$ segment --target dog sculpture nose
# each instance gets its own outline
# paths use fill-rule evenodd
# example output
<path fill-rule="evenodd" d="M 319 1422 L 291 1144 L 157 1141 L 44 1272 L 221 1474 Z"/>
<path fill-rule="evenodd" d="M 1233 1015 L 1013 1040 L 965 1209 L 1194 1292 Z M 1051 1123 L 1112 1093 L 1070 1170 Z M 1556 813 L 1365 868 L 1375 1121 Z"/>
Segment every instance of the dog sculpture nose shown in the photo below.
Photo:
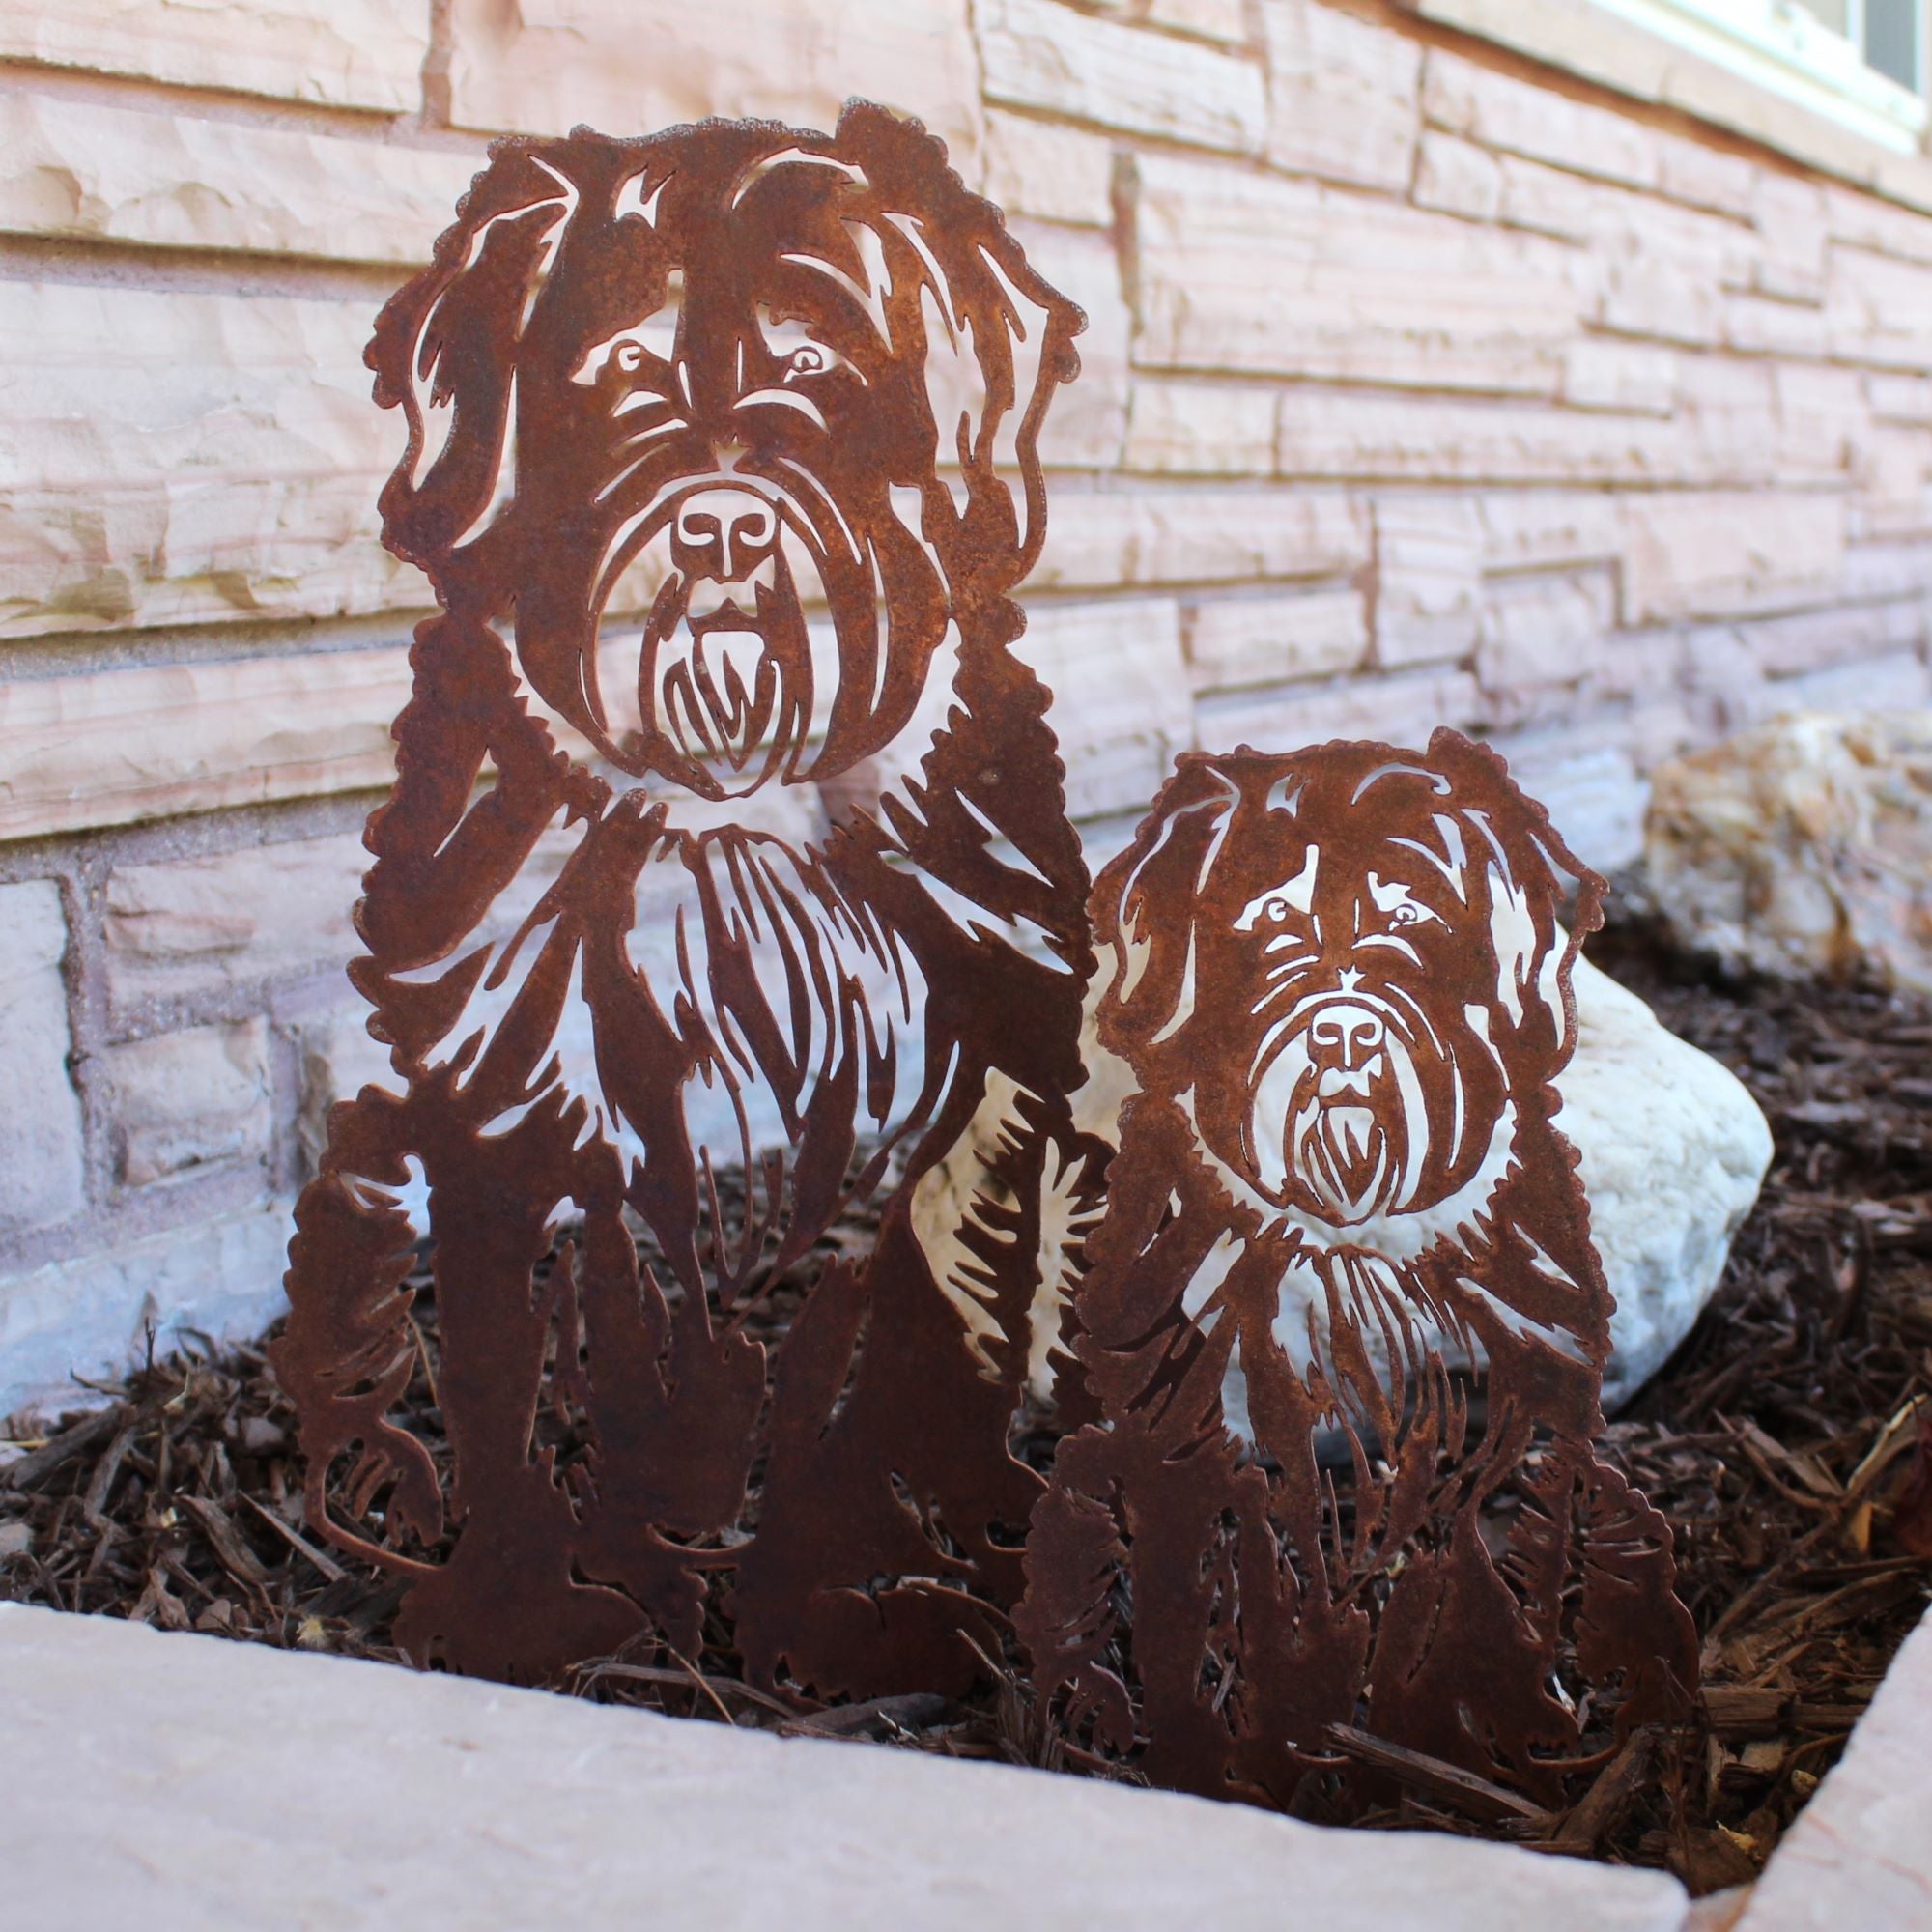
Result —
<path fill-rule="evenodd" d="M 675 518 L 675 537 L 690 574 L 715 576 L 729 582 L 741 579 L 771 551 L 778 533 L 777 514 L 765 497 L 741 489 L 716 488 L 697 491 L 682 503 Z"/>
<path fill-rule="evenodd" d="M 1382 1044 L 1385 1035 L 1384 1023 L 1378 1014 L 1359 1005 L 1338 1004 L 1324 1008 L 1310 1026 L 1310 1039 L 1319 1050 L 1339 1053 L 1343 1066 L 1351 1070 L 1368 1060 Z"/>

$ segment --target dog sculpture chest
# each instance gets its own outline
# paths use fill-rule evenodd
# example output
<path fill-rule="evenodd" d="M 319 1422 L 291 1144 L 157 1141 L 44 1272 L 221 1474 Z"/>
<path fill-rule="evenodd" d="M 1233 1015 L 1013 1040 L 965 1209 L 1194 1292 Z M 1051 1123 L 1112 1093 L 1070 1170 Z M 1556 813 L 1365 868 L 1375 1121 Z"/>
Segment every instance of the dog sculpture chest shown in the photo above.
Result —
<path fill-rule="evenodd" d="M 1421 753 L 1340 743 L 1286 755 L 1186 756 L 1129 847 L 1095 883 L 1094 927 L 1104 952 L 1099 1036 L 1135 1076 L 1079 1303 L 1082 1356 L 1102 1420 L 1061 1443 L 1051 1490 L 1035 1516 L 1020 1625 L 1042 1702 L 1065 1735 L 1134 1760 L 1154 1782 L 1346 1815 L 1375 1789 L 1336 1751 L 1329 1726 L 1356 1727 L 1548 1802 L 1579 1751 L 1590 1702 L 1616 1704 L 1621 1727 L 1667 1712 L 1694 1682 L 1695 1645 L 1673 1585 L 1668 1527 L 1593 1451 L 1610 1307 L 1572 1151 L 1550 1123 L 1575 1025 L 1569 968 L 1603 893 L 1492 755 L 1445 729 Z M 1444 1355 L 1489 1364 L 1482 1413 Z M 1557 923 L 1566 886 L 1578 894 L 1571 935 Z M 1239 1397 L 1251 1443 L 1228 1426 Z"/>
<path fill-rule="evenodd" d="M 464 1669 L 536 1678 L 651 1632 L 689 1656 L 710 1613 L 728 1613 L 752 1674 L 834 1696 L 960 1683 L 961 1593 L 1009 1603 L 1019 1590 L 1019 1536 L 1039 1483 L 1006 1447 L 1023 1378 L 1051 1352 L 1062 1283 L 1037 1251 L 1080 1171 L 1065 1095 L 1077 1081 L 1087 889 L 1038 684 L 1010 647 L 1023 622 L 1009 596 L 1038 553 L 1045 506 L 1036 439 L 1082 323 L 917 126 L 855 104 L 832 138 L 758 123 L 709 123 L 654 138 L 500 143 L 426 270 L 389 302 L 370 350 L 379 401 L 403 411 L 409 448 L 383 497 L 386 542 L 429 574 L 442 611 L 418 631 L 393 798 L 372 820 L 357 978 L 398 1078 L 336 1111 L 323 1171 L 301 1200 L 278 1370 L 300 1409 L 312 1521 L 410 1580 L 398 1639 Z M 768 1377 L 759 1336 L 771 1283 L 810 1256 L 842 1208 L 883 1191 L 878 1246 L 867 1264 L 824 1264 Z M 920 1178 L 965 1135 L 987 1145 L 1004 1197 L 930 1250 L 914 1227 Z M 426 1181 L 435 1302 L 435 1360 L 403 1284 L 416 1234 L 400 1197 Z M 432 1372 L 452 1455 L 440 1464 L 396 1415 L 411 1378 Z"/>

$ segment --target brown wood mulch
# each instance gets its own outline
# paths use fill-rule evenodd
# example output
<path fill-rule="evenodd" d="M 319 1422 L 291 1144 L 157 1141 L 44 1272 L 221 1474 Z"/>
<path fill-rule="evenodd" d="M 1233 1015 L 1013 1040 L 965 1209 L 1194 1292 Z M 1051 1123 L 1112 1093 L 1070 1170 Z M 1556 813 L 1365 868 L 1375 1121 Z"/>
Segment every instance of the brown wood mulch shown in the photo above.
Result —
<path fill-rule="evenodd" d="M 1699 1894 L 1751 1878 L 1832 1763 L 1932 1590 L 1932 1006 L 1842 989 L 1728 982 L 1665 953 L 1639 926 L 1605 932 L 1592 953 L 1652 1002 L 1668 1025 L 1734 1067 L 1765 1107 L 1777 1136 L 1774 1172 L 1711 1308 L 1665 1370 L 1609 1430 L 1609 1447 L 1677 1524 L 1683 1590 L 1704 1639 L 1705 1689 L 1697 1719 L 1678 1732 L 1640 1731 L 1607 1760 L 1572 1809 L 1552 1815 L 1453 1769 L 1337 1728 L 1335 1747 L 1392 1774 L 1404 1797 L 1370 1823 L 1445 1829 L 1676 1871 Z M 399 1592 L 381 1575 L 332 1552 L 303 1526 L 290 1413 L 257 1348 L 177 1356 L 97 1392 L 105 1405 L 18 1444 L 0 1471 L 0 1597 L 309 1650 L 395 1660 L 388 1634 Z M 988 1691 L 970 1708 L 921 1695 L 802 1715 L 743 1684 L 722 1636 L 696 1660 L 644 1650 L 583 1667 L 564 1689 L 588 1698 L 796 1733 L 871 1738 L 959 1755 L 1080 1765 L 1037 1735 L 1010 1662 L 990 1660 Z M 440 1426 L 431 1388 L 412 1390 L 412 1426 L 434 1440 Z M 864 1229 L 844 1229 L 834 1244 L 859 1245 Z"/>

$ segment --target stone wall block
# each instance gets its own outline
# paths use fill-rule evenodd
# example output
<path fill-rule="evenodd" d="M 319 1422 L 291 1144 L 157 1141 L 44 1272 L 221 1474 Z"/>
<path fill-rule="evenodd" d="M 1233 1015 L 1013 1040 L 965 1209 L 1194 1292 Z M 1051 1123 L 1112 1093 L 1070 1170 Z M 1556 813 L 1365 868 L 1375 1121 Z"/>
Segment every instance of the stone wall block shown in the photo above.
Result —
<path fill-rule="evenodd" d="M 1752 275 L 1753 286 L 1762 294 L 1790 301 L 1818 302 L 1825 294 L 1829 218 L 1825 191 L 1821 184 L 1777 170 L 1760 169 L 1754 185 L 1750 216 L 1765 248 Z"/>
<path fill-rule="evenodd" d="M 1481 617 L 1483 532 L 1478 505 L 1466 497 L 1387 496 L 1375 505 L 1376 551 L 1374 611 L 1374 662 L 1386 668 L 1465 656 L 1477 640 Z"/>
<path fill-rule="evenodd" d="M 1489 147 L 1548 161 L 1567 169 L 1639 187 L 1656 187 L 1660 173 L 1657 146 L 1641 124 L 1610 110 L 1587 105 L 1570 96 L 1437 48 L 1431 48 L 1424 73 L 1423 107 L 1429 122 Z"/>
<path fill-rule="evenodd" d="M 1202 701 L 1197 710 L 1197 735 L 1204 750 L 1228 751 L 1242 743 L 1287 749 L 1347 737 L 1372 738 L 1403 746 L 1422 747 L 1438 724 L 1466 728 L 1480 720 L 1485 709 L 1473 676 L 1463 671 L 1430 669 L 1392 677 L 1342 679 L 1292 691 L 1242 693 Z"/>
<path fill-rule="evenodd" d="M 1665 416 L 1672 412 L 1679 393 L 1679 356 L 1675 350 L 1654 345 L 1587 335 L 1571 342 L 1562 353 L 1561 398 L 1573 407 Z"/>
<path fill-rule="evenodd" d="M 1131 599 L 1098 603 L 1035 605 L 1017 650 L 1055 693 L 1054 725 L 1067 772 L 1067 806 L 1076 819 L 1145 808 L 1168 774 L 1175 754 L 1194 744 L 1191 688 L 1181 643 L 1179 606 L 1170 599 Z"/>
<path fill-rule="evenodd" d="M 394 770 L 390 724 L 411 690 L 406 652 L 400 647 L 236 661 L 197 662 L 0 683 L 0 840 L 385 784 Z"/>
<path fill-rule="evenodd" d="M 123 1181 L 135 1187 L 221 1162 L 266 1158 L 272 1137 L 266 1019 L 258 1017 L 238 1023 L 192 1028 L 112 1048 L 107 1055 Z"/>
<path fill-rule="evenodd" d="M 80 1104 L 69 1073 L 71 1041 L 67 991 L 61 968 L 69 941 L 58 885 L 50 879 L 0 886 L 0 1228 L 48 1226 L 78 1212 L 84 1202 L 84 1143 Z"/>
<path fill-rule="evenodd" d="M 974 17 L 986 99 L 1065 116 L 1068 119 L 1213 149 L 1251 154 L 1262 148 L 1267 123 L 1264 75 L 1259 62 L 1201 42 L 1078 12 L 1057 0 L 980 0 Z M 889 0 L 874 0 L 885 11 L 897 11 Z"/>
<path fill-rule="evenodd" d="M 1634 497 L 1625 507 L 1629 536 L 1622 581 L 1623 618 L 1627 624 L 1792 608 L 1832 599 L 1845 551 L 1843 504 L 1832 495 L 1706 494 Z"/>
<path fill-rule="evenodd" d="M 1833 249 L 1825 299 L 1825 316 L 1830 352 L 1835 359 L 1888 368 L 1932 372 L 1932 264 L 1906 261 L 1847 246 Z"/>
<path fill-rule="evenodd" d="M 1577 333 L 1588 299 L 1574 252 L 1536 237 L 1442 219 L 1399 203 L 1309 183 L 1272 180 L 1178 157 L 1151 155 L 1139 162 L 1137 362 L 1151 366 L 1495 390 L 1554 391 L 1561 347 Z"/>
<path fill-rule="evenodd" d="M 482 159 L 477 156 L 368 141 L 18 92 L 0 99 L 0 231 L 106 242 L 406 265 L 423 264 Z"/>
<path fill-rule="evenodd" d="M 1584 681 L 1611 645 L 1616 619 L 1615 591 L 1610 572 L 1603 570 L 1577 575 L 1542 574 L 1519 580 L 1492 581 L 1485 588 L 1475 664 L 1478 680 L 1487 695 L 1503 700 L 1523 687 L 1575 686 Z"/>
<path fill-rule="evenodd" d="M 0 637 L 137 625 L 341 615 L 428 605 L 427 584 L 380 548 L 376 493 L 403 450 L 399 414 L 373 408 L 362 355 L 376 303 L 141 289 L 90 283 L 11 283 L 8 306 L 11 381 L 0 385 Z"/>
<path fill-rule="evenodd" d="M 1199 693 L 1264 686 L 1357 669 L 1365 661 L 1369 643 L 1365 600 L 1359 588 L 1316 591 L 1295 596 L 1228 597 L 1192 604 L 1184 611 L 1184 642 L 1192 683 Z"/>
<path fill-rule="evenodd" d="M 1231 582 L 1334 578 L 1365 565 L 1371 554 L 1368 509 L 1361 501 L 1330 488 L 1201 485 L 1080 491 L 1068 482 L 1052 493 L 1045 545 L 1027 590 L 1142 588 Z"/>
<path fill-rule="evenodd" d="M 994 108 L 986 112 L 980 190 L 1011 215 L 1029 217 L 1107 228 L 1113 221 L 1114 145 L 1106 136 Z"/>
<path fill-rule="evenodd" d="M 1267 475 L 1275 466 L 1277 396 L 1263 385 L 1161 379 L 1141 375 L 1131 386 L 1124 463 L 1129 470 L 1159 474 L 1195 474 L 1207 476 Z"/>
<path fill-rule="evenodd" d="M 359 948 L 350 918 L 371 859 L 356 834 L 257 846 L 216 856 L 117 867 L 107 880 L 104 916 L 105 966 L 111 1006 L 118 1023 L 144 1000 L 182 997 L 255 984 L 320 968 L 340 969 Z"/>
<path fill-rule="evenodd" d="M 966 0 L 933 0 L 912 7 L 895 0 L 844 0 L 836 8 L 798 5 L 795 0 L 716 0 L 699 10 L 661 0 L 450 0 L 449 114 L 459 128 L 562 135 L 581 122 L 614 133 L 642 132 L 718 115 L 762 115 L 808 128 L 831 128 L 850 97 L 881 100 L 914 114 L 947 143 L 969 180 L 977 173 L 981 116 Z"/>
<path fill-rule="evenodd" d="M 1038 440 L 1041 459 L 1049 468 L 1113 469 L 1121 462 L 1128 407 L 1131 320 L 1122 289 L 1121 264 L 1109 236 L 1023 218 L 1009 223 L 1034 265 L 1055 287 L 1084 309 L 1088 325 L 1077 340 L 1082 372 L 1078 381 L 1057 393 Z"/>
<path fill-rule="evenodd" d="M 164 0 L 61 0 L 57 6 L 28 2 L 0 9 L 0 58 L 39 62 L 196 87 L 211 87 L 337 106 L 407 112 L 419 105 L 422 65 L 428 50 L 428 14 L 415 0 L 201 0 L 185 5 Z"/>
<path fill-rule="evenodd" d="M 1445 484 L 1584 486 L 1702 480 L 1705 472 L 1678 424 L 1652 416 L 1563 411 L 1534 401 L 1506 398 L 1473 400 L 1418 393 L 1401 396 L 1312 384 L 1280 391 L 1278 473 L 1289 476 Z"/>
<path fill-rule="evenodd" d="M 1268 70 L 1268 112 L 1265 157 L 1282 169 L 1402 191 L 1408 187 L 1419 127 L 1419 81 L 1422 53 L 1420 43 L 1319 0 L 1263 0 L 1260 16 Z"/>

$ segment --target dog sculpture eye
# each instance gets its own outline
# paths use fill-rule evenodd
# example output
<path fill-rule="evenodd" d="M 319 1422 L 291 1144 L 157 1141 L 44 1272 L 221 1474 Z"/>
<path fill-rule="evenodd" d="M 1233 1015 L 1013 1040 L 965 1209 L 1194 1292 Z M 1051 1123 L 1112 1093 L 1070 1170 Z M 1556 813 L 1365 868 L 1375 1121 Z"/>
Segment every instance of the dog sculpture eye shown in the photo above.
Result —
<path fill-rule="evenodd" d="M 814 342 L 808 342 L 793 352 L 786 363 L 786 381 L 795 377 L 825 373 L 836 367 L 839 358 L 834 351 L 824 345 Z"/>
<path fill-rule="evenodd" d="M 1412 927 L 1431 923 L 1439 923 L 1436 915 L 1418 904 L 1408 902 L 1397 906 L 1390 916 L 1389 923 L 1393 928 Z"/>

